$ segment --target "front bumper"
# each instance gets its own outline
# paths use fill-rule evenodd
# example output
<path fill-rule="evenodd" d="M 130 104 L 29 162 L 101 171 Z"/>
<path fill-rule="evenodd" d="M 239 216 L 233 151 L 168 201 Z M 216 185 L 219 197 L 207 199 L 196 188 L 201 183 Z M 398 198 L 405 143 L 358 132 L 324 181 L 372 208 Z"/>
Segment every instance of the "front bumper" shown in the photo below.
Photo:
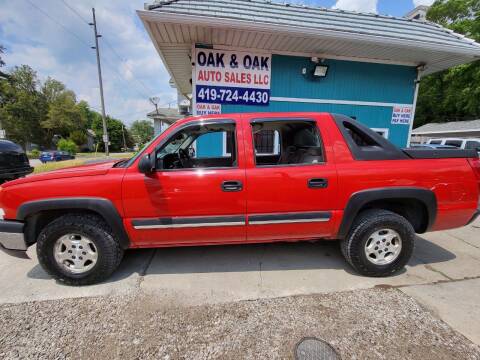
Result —
<path fill-rule="evenodd" d="M 24 233 L 24 223 L 16 221 L 0 220 L 0 250 L 8 254 L 16 257 L 27 258 L 26 251 L 28 247 L 25 240 Z"/>

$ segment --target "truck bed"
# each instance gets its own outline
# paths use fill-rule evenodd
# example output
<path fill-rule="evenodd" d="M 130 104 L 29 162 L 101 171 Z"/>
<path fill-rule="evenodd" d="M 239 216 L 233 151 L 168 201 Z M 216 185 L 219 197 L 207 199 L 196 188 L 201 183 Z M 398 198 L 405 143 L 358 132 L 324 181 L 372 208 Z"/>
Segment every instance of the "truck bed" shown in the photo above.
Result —
<path fill-rule="evenodd" d="M 420 149 L 406 148 L 401 150 L 412 159 L 434 159 L 457 158 L 478 158 L 478 153 L 473 149 Z"/>

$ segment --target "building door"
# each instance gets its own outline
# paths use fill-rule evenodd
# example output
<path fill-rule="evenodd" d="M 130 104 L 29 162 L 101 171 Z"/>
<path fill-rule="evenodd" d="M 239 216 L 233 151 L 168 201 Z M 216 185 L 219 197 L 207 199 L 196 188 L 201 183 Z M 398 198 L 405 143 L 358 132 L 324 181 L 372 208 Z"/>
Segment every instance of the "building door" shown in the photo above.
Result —
<path fill-rule="evenodd" d="M 331 148 L 326 151 L 320 126 L 321 122 L 316 118 L 282 118 L 274 117 L 260 118 L 243 114 L 246 121 L 242 123 L 244 127 L 247 168 L 247 240 L 252 241 L 271 241 L 279 239 L 288 239 L 293 240 L 321 238 L 330 236 L 333 230 L 337 214 L 336 197 L 338 189 L 336 169 L 332 161 L 333 156 Z M 266 155 L 264 145 L 274 143 L 277 135 L 278 151 L 272 150 Z M 268 133 L 272 138 L 270 142 L 264 138 Z"/>
<path fill-rule="evenodd" d="M 152 156 L 156 156 L 156 172 L 150 175 L 140 174 L 137 169 L 129 169 L 124 178 L 123 187 L 124 208 L 126 216 L 125 224 L 136 246 L 152 246 L 230 242 L 244 241 L 246 237 L 246 225 L 245 165 L 243 143 L 237 141 L 240 128 L 235 120 L 217 120 L 190 123 L 186 126 L 172 129 L 166 134 L 166 139 Z M 230 139 L 230 149 L 225 155 L 222 151 L 224 136 Z"/>

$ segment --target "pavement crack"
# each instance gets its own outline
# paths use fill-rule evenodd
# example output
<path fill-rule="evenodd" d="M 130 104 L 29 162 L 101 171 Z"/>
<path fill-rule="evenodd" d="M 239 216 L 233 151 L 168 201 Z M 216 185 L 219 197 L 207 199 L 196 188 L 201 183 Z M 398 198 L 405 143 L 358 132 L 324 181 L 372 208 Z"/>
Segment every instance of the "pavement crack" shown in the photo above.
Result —
<path fill-rule="evenodd" d="M 430 265 L 429 264 L 425 264 L 425 268 L 442 276 L 451 281 L 456 280 L 447 275 L 443 272 L 434 268 Z"/>
<path fill-rule="evenodd" d="M 453 234 L 448 231 L 447 230 L 447 234 L 452 237 L 463 242 L 464 243 L 478 249 L 480 249 L 480 247 L 469 242 L 468 242 L 461 238 Z"/>
<path fill-rule="evenodd" d="M 259 265 L 259 269 L 260 285 L 260 289 L 263 285 L 262 269 L 262 263 L 260 260 Z"/>
<path fill-rule="evenodd" d="M 152 263 L 157 251 L 157 249 L 153 249 L 147 261 L 144 266 L 140 271 L 139 274 L 139 278 L 137 286 L 140 288 L 141 285 L 144 280 L 144 278 L 151 264 Z"/>
<path fill-rule="evenodd" d="M 426 269 L 436 273 L 444 277 L 450 281 L 454 280 L 456 279 L 452 278 L 441 271 L 434 268 L 428 262 L 417 256 L 413 255 L 411 257 L 416 259 L 424 265 Z"/>
<path fill-rule="evenodd" d="M 260 281 L 259 286 L 261 290 L 263 286 L 263 278 L 262 271 L 263 259 L 266 249 L 266 244 L 262 245 L 262 251 L 260 256 L 259 265 L 259 275 Z"/>

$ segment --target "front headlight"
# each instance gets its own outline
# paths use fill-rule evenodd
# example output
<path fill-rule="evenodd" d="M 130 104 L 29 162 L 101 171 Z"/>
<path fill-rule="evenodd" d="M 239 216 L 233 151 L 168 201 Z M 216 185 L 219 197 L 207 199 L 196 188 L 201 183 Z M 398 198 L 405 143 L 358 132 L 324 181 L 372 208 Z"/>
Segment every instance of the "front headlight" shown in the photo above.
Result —
<path fill-rule="evenodd" d="M 3 220 L 4 218 L 5 213 L 3 209 L 1 207 L 0 210 L 0 220 Z"/>

